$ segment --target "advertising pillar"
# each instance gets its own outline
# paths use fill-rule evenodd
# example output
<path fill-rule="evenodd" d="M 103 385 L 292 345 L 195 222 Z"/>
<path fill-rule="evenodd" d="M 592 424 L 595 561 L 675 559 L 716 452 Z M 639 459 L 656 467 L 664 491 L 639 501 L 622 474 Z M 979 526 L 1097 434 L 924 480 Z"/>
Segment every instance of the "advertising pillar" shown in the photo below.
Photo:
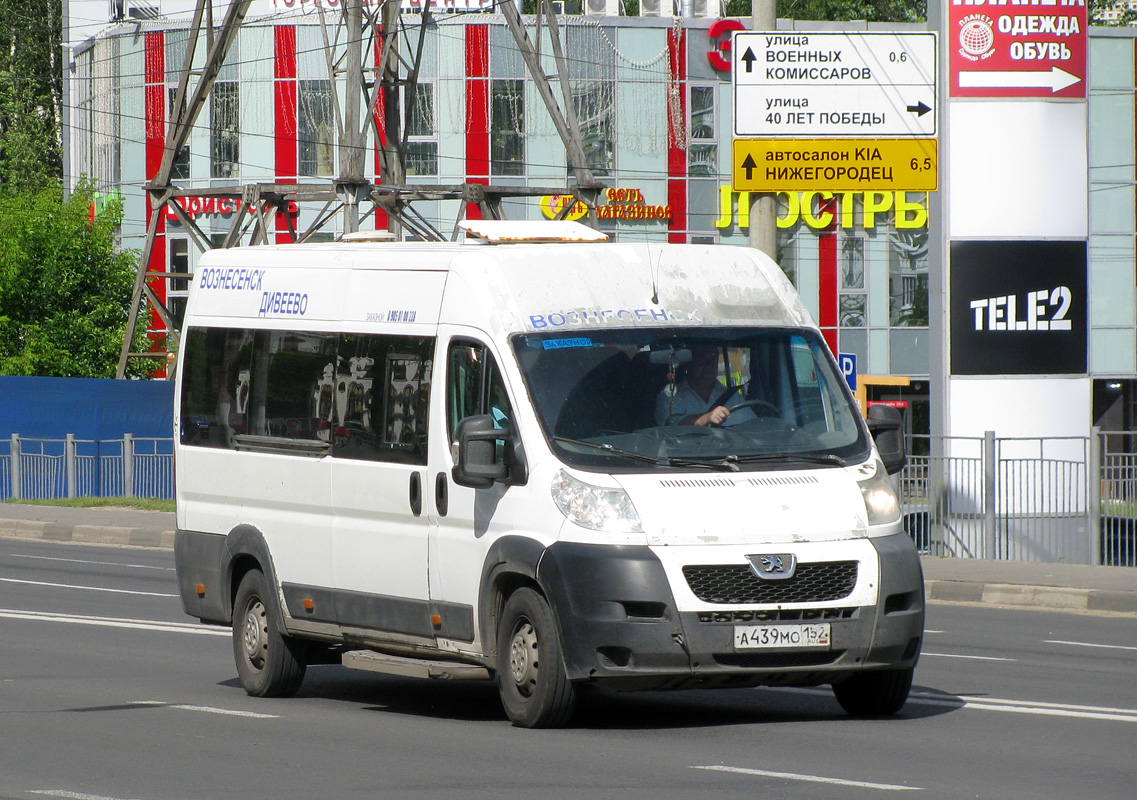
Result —
<path fill-rule="evenodd" d="M 946 332 L 938 353 L 944 378 L 943 427 L 948 437 L 981 437 L 989 430 L 1001 438 L 1088 437 L 1092 423 L 1087 334 L 1088 319 L 1087 18 L 1085 0 L 941 0 L 940 40 L 946 66 L 943 281 Z M 1032 511 L 1044 512 L 1048 493 L 1077 488 L 1048 485 L 1045 476 L 1036 476 L 1041 483 Z M 1084 459 L 1084 439 L 1072 439 L 1055 443 L 1068 448 L 1071 461 Z M 953 438 L 948 445 L 956 456 L 967 444 Z M 1014 457 L 1012 441 L 1001 457 Z"/>

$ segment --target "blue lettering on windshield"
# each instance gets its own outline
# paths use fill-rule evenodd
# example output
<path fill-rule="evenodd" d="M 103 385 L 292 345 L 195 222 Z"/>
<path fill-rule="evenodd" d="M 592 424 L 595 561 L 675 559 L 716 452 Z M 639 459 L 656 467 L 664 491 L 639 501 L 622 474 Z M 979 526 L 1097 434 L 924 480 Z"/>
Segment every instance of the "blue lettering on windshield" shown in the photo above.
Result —
<path fill-rule="evenodd" d="M 615 323 L 644 322 L 649 323 L 672 322 L 681 319 L 670 311 L 660 308 L 646 308 L 632 309 L 619 309 L 554 311 L 543 314 L 533 314 L 528 317 L 529 327 L 534 330 L 546 329 L 569 328 L 577 326 L 602 325 Z"/>
<path fill-rule="evenodd" d="M 567 338 L 565 339 L 558 339 L 546 340 L 542 342 L 543 349 L 547 350 L 573 348 L 585 348 L 594 346 L 592 340 L 588 338 Z"/>

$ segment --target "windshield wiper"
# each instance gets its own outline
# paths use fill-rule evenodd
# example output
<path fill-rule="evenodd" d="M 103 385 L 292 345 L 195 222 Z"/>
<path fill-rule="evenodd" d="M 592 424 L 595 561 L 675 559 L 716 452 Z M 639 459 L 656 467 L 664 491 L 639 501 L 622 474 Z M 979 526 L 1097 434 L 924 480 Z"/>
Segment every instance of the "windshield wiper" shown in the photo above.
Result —
<path fill-rule="evenodd" d="M 643 462 L 668 467 L 697 467 L 713 469 L 724 469 L 736 471 L 738 465 L 723 463 L 723 458 L 707 461 L 695 459 L 669 457 L 665 455 L 658 457 L 650 456 L 645 454 L 616 447 L 607 443 L 593 442 L 567 437 L 554 435 L 552 439 L 556 442 L 586 447 L 601 451 L 605 454 L 624 457 Z"/>
<path fill-rule="evenodd" d="M 586 447 L 602 451 L 611 455 L 621 456 L 645 462 L 653 463 L 657 463 L 657 458 L 637 452 L 618 448 L 608 443 L 594 442 L 556 435 L 551 438 L 556 442 Z"/>
<path fill-rule="evenodd" d="M 672 459 L 670 463 L 674 466 L 696 466 L 700 465 L 718 468 L 728 471 L 738 471 L 741 464 L 782 461 L 803 461 L 808 463 L 827 464 L 838 466 L 848 466 L 848 462 L 840 457 L 832 454 L 785 452 L 763 454 L 714 456 L 688 456 L 681 459 Z"/>
<path fill-rule="evenodd" d="M 753 463 L 767 461 L 802 461 L 810 463 L 827 464 L 844 467 L 849 465 L 846 460 L 834 454 L 824 453 L 790 452 L 778 452 L 776 453 L 754 454 L 742 456 L 726 456 L 727 459 L 740 463 Z"/>

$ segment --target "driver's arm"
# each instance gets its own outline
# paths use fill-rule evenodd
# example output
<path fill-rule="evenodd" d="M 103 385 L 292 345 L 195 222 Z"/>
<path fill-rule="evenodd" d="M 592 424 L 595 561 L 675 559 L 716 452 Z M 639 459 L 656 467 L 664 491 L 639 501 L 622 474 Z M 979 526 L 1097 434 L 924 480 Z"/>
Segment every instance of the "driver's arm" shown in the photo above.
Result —
<path fill-rule="evenodd" d="M 700 415 L 690 415 L 682 419 L 679 424 L 692 425 L 703 427 L 710 425 L 719 425 L 724 424 L 725 420 L 730 416 L 730 411 L 724 406 L 717 406 Z"/>

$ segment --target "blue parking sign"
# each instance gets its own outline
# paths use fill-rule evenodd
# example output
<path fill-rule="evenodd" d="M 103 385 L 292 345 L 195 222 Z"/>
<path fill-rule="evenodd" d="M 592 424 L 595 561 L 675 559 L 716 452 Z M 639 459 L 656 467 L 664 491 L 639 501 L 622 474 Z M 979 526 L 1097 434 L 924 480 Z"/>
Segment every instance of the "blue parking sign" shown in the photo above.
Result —
<path fill-rule="evenodd" d="M 857 357 L 855 354 L 841 353 L 838 356 L 839 367 L 847 382 L 851 390 L 856 391 L 857 385 Z"/>

